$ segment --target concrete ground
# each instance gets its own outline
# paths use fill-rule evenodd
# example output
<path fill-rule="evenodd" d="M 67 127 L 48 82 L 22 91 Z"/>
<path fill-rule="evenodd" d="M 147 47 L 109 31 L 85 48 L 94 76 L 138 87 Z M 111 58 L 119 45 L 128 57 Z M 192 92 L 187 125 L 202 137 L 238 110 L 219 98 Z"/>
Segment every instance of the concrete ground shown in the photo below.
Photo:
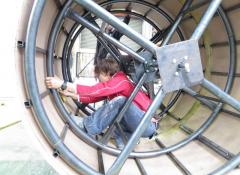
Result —
<path fill-rule="evenodd" d="M 0 110 L 0 174 L 3 175 L 20 175 L 18 174 L 25 175 L 56 175 L 58 174 L 46 161 L 40 153 L 33 144 L 21 120 L 20 116 L 18 116 L 13 112 L 14 108 L 9 109 L 11 103 L 4 103 L 1 99 Z"/>

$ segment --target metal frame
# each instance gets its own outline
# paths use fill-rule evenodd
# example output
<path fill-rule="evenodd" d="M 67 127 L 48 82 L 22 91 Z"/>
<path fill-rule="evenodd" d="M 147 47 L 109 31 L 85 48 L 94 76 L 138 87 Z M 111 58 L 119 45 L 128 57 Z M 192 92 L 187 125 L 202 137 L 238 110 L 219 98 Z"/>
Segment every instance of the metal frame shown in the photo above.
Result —
<path fill-rule="evenodd" d="M 59 152 L 61 157 L 79 173 L 95 174 L 99 174 L 76 157 L 64 144 L 51 125 L 49 121 L 40 98 L 36 78 L 36 74 L 34 66 L 35 62 L 35 50 L 37 31 L 43 8 L 45 4 L 45 0 L 39 0 L 34 2 L 34 6 L 29 21 L 26 41 L 25 60 L 24 64 L 25 66 L 25 73 L 28 92 L 39 123 L 50 144 Z M 152 104 L 149 108 L 137 129 L 133 134 L 125 148 L 107 172 L 107 174 L 117 174 L 130 154 L 134 146 L 137 142 L 145 128 L 147 127 L 146 123 L 150 121 L 151 117 L 161 103 L 165 95 L 161 87 Z M 138 35 L 138 34 L 126 25 L 91 1 L 84 1 L 76 0 L 76 2 L 87 8 L 107 22 L 117 28 L 121 32 L 138 43 L 138 44 L 147 49 L 155 56 L 156 46 L 152 43 Z M 200 39 L 201 36 L 207 25 L 215 13 L 221 2 L 221 0 L 213 0 L 210 5 L 207 11 L 204 15 L 200 23 L 190 39 Z M 53 52 L 57 34 L 66 12 L 72 3 L 72 0 L 66 2 L 62 10 L 59 14 L 58 20 L 56 20 L 50 36 L 48 49 L 48 58 L 53 58 L 54 54 Z M 240 111 L 240 103 L 229 95 L 207 80 L 205 79 L 202 84 L 202 85 L 231 106 Z M 56 91 L 52 90 L 51 92 L 59 104 L 59 109 L 64 116 L 62 116 L 64 121 L 66 121 L 78 131 L 84 140 L 88 140 L 84 133 L 80 132 L 74 121 L 68 118 L 69 115 L 62 105 L 58 95 Z M 201 132 L 208 127 L 206 123 L 200 130 L 199 129 L 187 139 L 178 144 L 161 151 L 161 154 L 172 151 L 186 144 L 186 141 L 195 137 Z M 217 171 L 222 171 L 227 172 L 240 163 L 240 157 L 238 154 L 234 159 L 226 164 L 226 166 L 220 167 Z M 140 56 L 133 53 L 124 46 L 105 36 L 107 40 L 121 48 L 126 50 L 144 63 L 144 59 Z M 48 59 L 48 74 L 49 76 L 53 75 L 52 59 Z M 220 110 L 222 104 L 219 104 L 215 109 L 212 115 L 213 116 Z M 214 117 L 209 117 L 207 123 L 211 123 Z M 96 145 L 103 146 L 100 144 L 96 143 Z M 229 86 L 225 88 L 228 90 Z"/>

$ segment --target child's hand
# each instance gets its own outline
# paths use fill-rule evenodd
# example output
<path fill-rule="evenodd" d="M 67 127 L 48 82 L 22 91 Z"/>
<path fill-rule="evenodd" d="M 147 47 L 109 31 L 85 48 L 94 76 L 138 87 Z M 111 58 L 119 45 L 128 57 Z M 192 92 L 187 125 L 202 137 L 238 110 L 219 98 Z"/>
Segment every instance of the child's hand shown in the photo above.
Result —
<path fill-rule="evenodd" d="M 57 77 L 46 77 L 45 81 L 47 88 L 56 89 L 60 88 L 64 81 Z"/>
<path fill-rule="evenodd" d="M 70 92 L 66 90 L 62 91 L 63 90 L 59 90 L 59 93 L 64 96 L 74 98 L 72 99 L 78 100 L 78 95 L 74 93 Z"/>
<path fill-rule="evenodd" d="M 68 97 L 72 97 L 73 93 L 70 92 L 66 90 L 62 91 L 63 90 L 59 90 L 59 93 L 64 96 Z"/>

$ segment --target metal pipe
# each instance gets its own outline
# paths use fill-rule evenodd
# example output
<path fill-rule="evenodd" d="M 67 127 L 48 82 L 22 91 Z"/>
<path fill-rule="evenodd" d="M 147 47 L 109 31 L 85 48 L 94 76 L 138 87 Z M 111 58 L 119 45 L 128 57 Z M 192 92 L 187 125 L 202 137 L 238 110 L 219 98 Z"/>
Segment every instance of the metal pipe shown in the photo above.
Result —
<path fill-rule="evenodd" d="M 222 90 L 211 82 L 206 79 L 204 79 L 202 83 L 202 86 L 211 92 L 222 100 L 227 103 L 234 108 L 239 111 L 240 111 L 240 102 Z"/>
<path fill-rule="evenodd" d="M 157 6 L 146 1 L 142 0 L 119 0 L 115 1 L 106 1 L 103 3 L 98 4 L 101 5 L 105 6 L 109 4 L 119 3 L 124 2 L 128 2 L 140 4 L 145 6 L 149 7 L 157 12 L 163 16 L 167 19 L 169 23 L 173 23 L 174 21 L 171 17 L 171 16 L 166 13 L 166 12 Z M 184 37 L 179 27 L 176 29 L 179 36 L 182 41 L 184 39 Z M 161 0 L 156 4 L 160 4 L 162 2 Z"/>
<path fill-rule="evenodd" d="M 189 7 L 192 4 L 193 0 L 186 0 L 183 6 L 177 16 L 172 27 L 171 28 L 167 36 L 164 40 L 161 45 L 163 45 L 163 46 L 167 44 L 171 39 L 172 38 L 174 33 L 176 30 L 182 19 L 185 14 L 185 12 Z"/>
<path fill-rule="evenodd" d="M 144 115 L 144 116 L 140 123 L 132 135 L 126 146 L 124 148 L 119 156 L 108 170 L 107 175 L 111 175 L 118 174 L 124 163 L 133 149 L 136 144 L 143 133 L 148 126 L 148 125 L 151 121 L 151 119 L 153 115 L 162 102 L 165 96 L 165 94 L 162 88 L 161 86 L 155 98 L 145 114 Z"/>
<path fill-rule="evenodd" d="M 169 149 L 161 150 L 162 151 L 157 151 L 146 153 L 131 153 L 131 156 L 141 157 L 143 158 L 150 157 L 154 157 L 158 155 L 164 154 L 164 153 L 174 149 L 176 149 L 180 147 L 185 144 L 187 144 L 187 142 L 191 141 L 191 138 L 188 139 L 183 141 L 178 144 L 174 145 Z M 206 122 L 203 127 L 203 128 L 201 126 L 201 130 L 200 128 L 199 133 L 203 132 L 207 127 L 208 127 L 208 124 L 212 122 L 215 117 L 215 116 L 217 113 L 215 110 L 214 113 L 210 116 L 208 121 L 206 121 Z M 218 110 L 220 109 L 219 107 Z M 206 123 L 206 127 L 205 125 Z M 204 127 L 205 129 L 203 129 Z M 194 135 L 193 136 L 194 138 Z"/>
<path fill-rule="evenodd" d="M 214 109 L 216 107 L 216 103 L 213 102 L 205 99 L 200 98 L 195 95 L 199 94 L 197 93 L 190 88 L 184 88 L 184 92 L 185 92 L 189 95 L 195 98 L 201 102 L 203 104 L 211 109 Z"/>
<path fill-rule="evenodd" d="M 170 152 L 166 154 L 168 155 L 168 156 L 173 162 L 182 173 L 186 175 L 191 175 L 190 171 L 181 163 L 173 153 Z M 166 148 L 166 147 L 158 138 L 156 139 L 155 140 L 157 144 L 160 148 Z"/>
<path fill-rule="evenodd" d="M 62 55 L 62 71 L 63 79 L 68 81 L 72 82 L 72 77 L 70 76 L 71 77 L 67 76 L 70 75 L 69 62 L 67 62 L 67 59 L 69 59 L 67 56 L 67 55 L 69 44 L 71 40 L 71 38 L 75 31 L 79 25 L 75 23 L 71 29 L 67 38 L 66 39 L 66 40 L 64 44 Z"/>
<path fill-rule="evenodd" d="M 60 139 L 50 123 L 47 117 L 46 111 L 44 109 L 41 98 L 40 97 L 36 79 L 36 73 L 34 65 L 35 65 L 35 53 L 36 49 L 35 47 L 36 43 L 37 31 L 42 13 L 44 5 L 46 4 L 45 0 L 41 0 L 43 1 L 35 1 L 33 7 L 30 17 L 27 32 L 26 39 L 25 60 L 24 58 L 25 74 L 28 92 L 29 95 L 32 103 L 32 106 L 36 114 L 37 114 L 36 117 L 38 121 L 41 125 L 43 130 L 48 137 L 48 140 L 53 144 L 59 141 Z"/>
<path fill-rule="evenodd" d="M 223 157 L 228 160 L 232 159 L 235 155 L 232 153 L 228 151 L 224 148 L 220 146 L 214 142 L 210 140 L 204 136 L 203 135 L 199 135 L 197 138 L 199 141 L 207 146 L 217 153 Z M 194 131 L 186 126 L 182 125 L 179 127 L 188 134 L 192 134 Z"/>
<path fill-rule="evenodd" d="M 79 15 L 75 12 L 71 10 L 69 10 L 68 15 L 68 17 L 80 23 L 85 26 L 94 33 L 96 34 L 100 34 L 103 38 L 110 42 L 114 45 L 115 45 L 120 49 L 124 51 L 130 55 L 135 58 L 139 61 L 143 63 L 144 61 L 145 63 L 145 59 L 126 46 L 118 41 L 107 34 L 105 33 L 101 33 L 100 29 L 98 28 L 94 25 L 89 22 L 81 16 Z M 126 25 L 125 22 L 124 24 Z"/>
<path fill-rule="evenodd" d="M 75 0 L 76 2 L 84 7 L 90 11 L 95 14 L 106 22 L 113 26 L 114 27 L 120 32 L 127 36 L 134 41 L 148 50 L 154 55 L 156 55 L 156 50 L 157 46 L 148 40 L 131 28 L 116 17 L 91 0 Z"/>
<path fill-rule="evenodd" d="M 133 100 L 144 83 L 147 77 L 147 75 L 145 72 L 143 75 L 136 86 L 132 93 L 125 103 L 121 110 L 114 121 L 112 122 L 116 123 L 115 122 L 119 123 L 123 117 L 125 112 L 126 112 L 128 108 L 131 104 Z M 113 132 L 116 127 L 113 123 L 106 132 L 101 141 L 104 143 L 108 143 L 106 142 L 110 139 L 110 135 L 111 136 Z"/>
<path fill-rule="evenodd" d="M 187 10 L 185 13 L 188 13 L 197 9 L 209 3 L 209 0 L 199 0 L 189 8 Z"/>
<path fill-rule="evenodd" d="M 153 19 L 146 18 L 148 17 L 143 16 L 140 14 L 136 12 L 129 11 L 117 10 L 111 10 L 110 12 L 114 14 L 115 13 L 124 13 L 129 15 L 134 16 L 141 19 L 142 20 L 146 21 L 147 22 L 151 25 L 152 25 L 154 29 L 155 29 L 159 32 L 161 32 L 161 31 L 157 26 L 152 20 Z"/>
<path fill-rule="evenodd" d="M 212 18 L 216 12 L 222 0 L 212 0 L 212 1 L 209 6 L 207 10 L 201 19 L 197 27 L 191 37 L 191 39 L 199 40 L 204 32 L 207 26 Z"/>
<path fill-rule="evenodd" d="M 217 169 L 208 175 L 224 175 L 231 171 L 233 169 L 240 165 L 240 153 L 238 153 L 235 157 L 226 163 L 222 166 Z"/>
<path fill-rule="evenodd" d="M 184 90 L 186 93 L 200 101 L 203 105 L 207 106 L 209 109 L 213 110 L 217 105 L 217 104 L 211 101 L 204 99 L 200 98 L 194 94 L 198 94 L 197 93 L 189 88 L 185 88 Z M 240 118 L 240 114 L 236 113 L 235 112 L 224 109 L 221 109 L 221 112 L 231 115 L 235 117 Z"/>

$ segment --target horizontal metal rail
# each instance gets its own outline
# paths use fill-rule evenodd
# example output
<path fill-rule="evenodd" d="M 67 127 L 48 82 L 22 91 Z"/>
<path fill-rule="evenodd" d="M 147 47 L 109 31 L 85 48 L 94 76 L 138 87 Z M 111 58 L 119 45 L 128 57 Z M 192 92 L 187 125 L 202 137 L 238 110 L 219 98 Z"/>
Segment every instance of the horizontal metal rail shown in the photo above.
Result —
<path fill-rule="evenodd" d="M 207 146 L 223 157 L 228 160 L 232 159 L 235 155 L 234 154 L 230 152 L 218 145 L 214 142 L 205 137 L 206 136 L 199 135 L 196 139 L 200 140 L 199 141 Z M 186 126 L 182 125 L 179 127 L 188 134 L 192 134 L 194 131 Z"/>
<path fill-rule="evenodd" d="M 191 175 L 190 171 L 179 161 L 173 153 L 170 152 L 166 154 L 169 156 L 169 157 L 174 163 L 181 172 L 186 175 Z M 160 148 L 166 148 L 166 147 L 159 139 L 155 139 L 155 140 L 157 144 Z"/>

